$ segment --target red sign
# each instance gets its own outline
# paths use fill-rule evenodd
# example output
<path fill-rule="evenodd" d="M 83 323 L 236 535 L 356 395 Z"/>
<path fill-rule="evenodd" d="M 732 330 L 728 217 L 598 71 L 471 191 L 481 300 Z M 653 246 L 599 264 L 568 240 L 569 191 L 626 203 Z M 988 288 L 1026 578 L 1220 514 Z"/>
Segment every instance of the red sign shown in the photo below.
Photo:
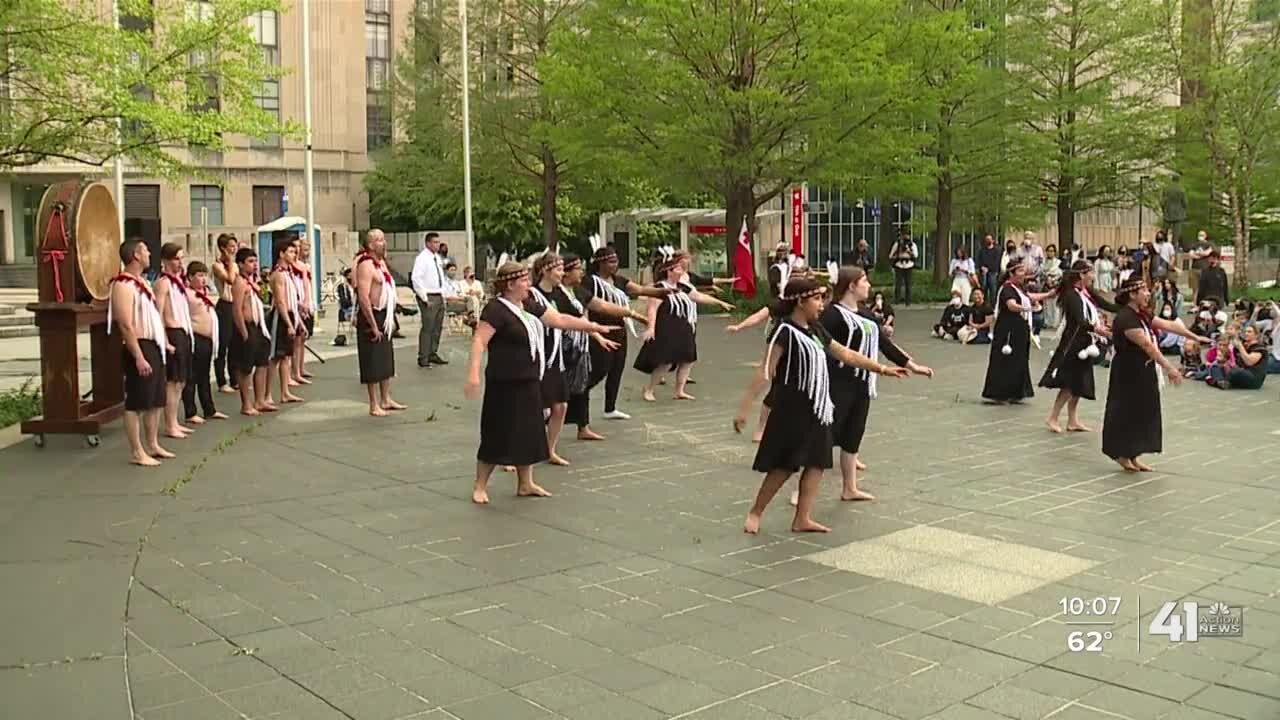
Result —
<path fill-rule="evenodd" d="M 693 225 L 688 228 L 689 234 L 704 235 L 723 235 L 726 231 L 726 226 L 704 225 Z"/>
<path fill-rule="evenodd" d="M 802 250 L 803 196 L 802 188 L 794 188 L 791 193 L 791 244 L 793 253 L 799 255 L 803 254 Z"/>

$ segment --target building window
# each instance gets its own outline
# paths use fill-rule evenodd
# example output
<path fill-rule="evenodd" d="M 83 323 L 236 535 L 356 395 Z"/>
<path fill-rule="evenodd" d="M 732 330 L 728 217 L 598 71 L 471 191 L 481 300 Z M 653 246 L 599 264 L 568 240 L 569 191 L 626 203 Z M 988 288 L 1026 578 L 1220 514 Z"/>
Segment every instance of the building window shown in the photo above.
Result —
<path fill-rule="evenodd" d="M 275 11 L 265 10 L 254 13 L 250 18 L 250 26 L 254 40 L 262 50 L 264 61 L 271 66 L 280 66 L 280 56 L 278 38 L 278 17 Z M 255 104 L 279 123 L 281 119 L 280 108 L 280 81 L 276 78 L 269 78 L 264 80 L 254 96 Z M 251 147 L 278 147 L 282 144 L 279 134 L 273 133 L 261 138 L 251 138 Z"/>
<path fill-rule="evenodd" d="M 880 242 L 893 243 L 900 228 L 910 227 L 911 215 L 914 209 L 912 203 L 882 203 L 877 199 L 848 196 L 841 189 L 809 185 L 805 212 L 807 216 L 808 246 L 806 251 L 811 263 L 825 263 L 828 257 L 842 264 L 851 259 L 859 241 L 865 240 L 874 258 Z M 894 232 L 893 236 L 886 237 L 881 233 L 882 218 L 885 214 Z"/>
<path fill-rule="evenodd" d="M 391 35 L 390 12 L 388 0 L 365 0 L 366 76 L 366 88 L 367 150 L 373 150 L 391 143 L 391 123 L 389 89 L 389 77 L 391 53 L 390 42 Z"/>
<path fill-rule="evenodd" d="M 190 203 L 191 227 L 197 227 L 202 224 L 201 209 L 207 209 L 207 225 L 212 226 L 223 226 L 223 191 L 221 187 L 210 185 L 192 185 L 190 191 Z"/>

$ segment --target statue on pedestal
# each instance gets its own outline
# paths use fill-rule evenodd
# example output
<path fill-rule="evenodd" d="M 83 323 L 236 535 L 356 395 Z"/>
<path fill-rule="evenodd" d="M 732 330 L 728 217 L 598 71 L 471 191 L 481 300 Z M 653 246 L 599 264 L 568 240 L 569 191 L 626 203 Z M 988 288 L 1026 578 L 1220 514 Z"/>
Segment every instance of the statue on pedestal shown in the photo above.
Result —
<path fill-rule="evenodd" d="M 1169 185 L 1165 188 L 1162 199 L 1162 224 L 1174 246 L 1183 249 L 1181 239 L 1181 228 L 1187 219 L 1187 204 L 1185 192 L 1180 183 L 1180 175 L 1175 174 Z"/>

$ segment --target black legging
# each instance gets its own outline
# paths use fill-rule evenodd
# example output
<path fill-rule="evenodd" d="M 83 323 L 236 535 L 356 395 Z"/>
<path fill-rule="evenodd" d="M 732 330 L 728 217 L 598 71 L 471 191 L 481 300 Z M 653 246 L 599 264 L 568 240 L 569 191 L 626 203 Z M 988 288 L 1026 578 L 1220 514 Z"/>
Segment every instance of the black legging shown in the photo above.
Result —
<path fill-rule="evenodd" d="M 616 351 L 607 351 L 594 341 L 591 345 L 592 371 L 588 385 L 588 392 L 603 379 L 605 383 L 605 400 L 604 409 L 606 413 L 616 410 L 617 399 L 620 391 L 623 373 L 626 367 L 627 343 L 627 332 L 624 327 L 605 336 L 609 339 L 620 344 Z"/>
<path fill-rule="evenodd" d="M 217 384 L 220 388 L 228 386 L 236 388 L 239 383 L 234 373 L 228 372 L 228 344 L 227 339 L 231 338 L 233 320 L 232 303 L 226 300 L 220 299 L 215 306 L 215 310 L 219 327 L 219 337 L 223 339 L 213 362 Z"/>
<path fill-rule="evenodd" d="M 581 430 L 589 426 L 590 421 L 589 400 L 589 391 L 581 393 L 569 395 L 565 423 L 576 425 Z"/>
<path fill-rule="evenodd" d="M 217 412 L 210 386 L 210 365 L 212 358 L 212 339 L 196 333 L 194 351 L 190 374 L 184 387 L 182 396 L 185 413 L 184 417 L 188 419 L 197 415 L 196 400 L 197 391 L 205 419 Z M 219 347 L 219 354 L 225 356 L 225 348 Z"/>

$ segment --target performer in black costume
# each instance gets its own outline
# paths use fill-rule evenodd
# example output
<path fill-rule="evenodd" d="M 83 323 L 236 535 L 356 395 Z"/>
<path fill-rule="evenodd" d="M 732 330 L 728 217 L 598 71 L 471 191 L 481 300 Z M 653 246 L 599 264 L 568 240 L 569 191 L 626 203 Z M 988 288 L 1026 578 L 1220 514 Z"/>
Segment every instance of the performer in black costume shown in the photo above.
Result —
<path fill-rule="evenodd" d="M 569 394 L 564 372 L 564 346 L 566 339 L 563 333 L 558 329 L 544 324 L 545 368 L 542 375 L 540 391 L 544 409 L 548 412 L 545 433 L 548 446 L 548 463 L 567 467 L 569 463 L 556 452 L 559 436 L 564 424 Z M 543 308 L 554 307 L 550 294 L 560 285 L 563 272 L 563 262 L 558 254 L 549 250 L 537 256 L 533 264 L 528 302 Z"/>
<path fill-rule="evenodd" d="M 559 329 L 604 333 L 611 329 L 583 319 L 566 316 L 529 300 L 530 286 L 528 269 L 516 262 L 505 262 L 497 270 L 493 289 L 495 297 L 483 309 L 473 337 L 464 394 L 473 399 L 480 394 L 480 357 L 488 350 L 489 360 L 485 368 L 485 385 L 473 502 L 484 505 L 489 502 L 487 487 L 494 468 L 499 465 L 510 465 L 516 468 L 518 496 L 550 496 L 549 492 L 533 482 L 532 465 L 546 460 L 549 454 L 543 415 L 541 384 L 545 363 L 544 325 Z"/>
<path fill-rule="evenodd" d="M 828 334 L 838 342 L 877 362 L 881 351 L 892 362 L 914 374 L 932 378 L 933 370 L 917 363 L 892 340 L 884 335 L 879 323 L 864 306 L 872 288 L 865 272 L 861 267 L 847 266 L 838 270 L 833 299 L 821 314 L 820 322 Z M 830 393 L 835 408 L 832 429 L 833 443 L 841 449 L 840 462 L 843 482 L 841 499 L 848 501 L 873 500 L 875 496 L 858 489 L 857 472 L 866 468 L 858 456 L 872 400 L 876 397 L 877 377 L 866 369 L 850 365 L 829 357 Z"/>
<path fill-rule="evenodd" d="M 1024 289 L 1027 273 L 1025 263 L 1011 262 L 996 301 L 997 317 L 992 333 L 992 344 L 982 397 L 999 404 L 1019 402 L 1034 395 L 1029 365 L 1030 346 L 1032 341 L 1031 316 L 1034 302 L 1051 297 L 1053 293 L 1029 293 Z"/>
<path fill-rule="evenodd" d="M 833 340 L 818 321 L 826 289 L 809 279 L 794 279 L 788 284 L 781 309 L 784 317 L 771 339 L 766 368 L 774 393 L 774 405 L 753 463 L 753 469 L 766 474 L 744 524 L 744 532 L 758 533 L 762 514 L 783 484 L 796 472 L 801 472 L 799 498 L 791 528 L 793 532 L 829 532 L 829 528 L 813 521 L 811 512 L 823 472 L 832 465 L 832 426 L 835 408 L 831 399 L 827 354 L 848 365 L 885 375 L 904 376 L 907 370 L 883 365 Z"/>
<path fill-rule="evenodd" d="M 649 325 L 643 336 L 644 343 L 633 365 L 635 369 L 649 375 L 650 379 L 642 394 L 644 401 L 655 402 L 654 390 L 662 381 L 670 366 L 678 366 L 673 398 L 680 400 L 694 400 L 693 396 L 685 392 L 685 384 L 692 366 L 697 360 L 696 336 L 697 304 L 715 305 L 730 311 L 733 306 L 718 299 L 700 292 L 682 280 L 684 273 L 680 257 L 670 248 L 663 248 L 656 263 L 655 277 L 660 279 L 656 286 L 671 292 L 661 300 L 651 299 L 647 319 Z"/>
<path fill-rule="evenodd" d="M 606 439 L 590 428 L 589 393 L 593 385 L 592 378 L 598 379 L 593 366 L 597 348 L 607 356 L 620 349 L 620 344 L 599 333 L 564 332 L 563 347 L 565 366 L 565 379 L 569 394 L 567 413 L 565 421 L 578 426 L 577 439 L 586 441 Z M 622 320 L 646 323 L 644 316 L 630 309 L 629 304 L 616 304 L 596 296 L 583 284 L 584 269 L 582 260 L 574 255 L 566 255 L 563 259 L 562 284 L 552 292 L 551 299 L 562 314 L 580 318 L 589 313 L 592 318 L 599 317 L 612 324 Z M 618 328 L 618 332 L 625 338 L 625 328 Z"/>
<path fill-rule="evenodd" d="M 611 245 L 595 249 L 592 259 L 592 272 L 584 281 L 584 285 L 594 297 L 603 303 L 630 309 L 629 298 L 636 297 L 664 298 L 670 291 L 654 287 L 642 286 L 618 274 L 619 259 L 616 250 Z M 614 330 L 604 337 L 618 346 L 614 349 L 608 350 L 598 343 L 592 344 L 590 349 L 592 368 L 588 391 L 601 381 L 605 380 L 604 418 L 614 420 L 628 420 L 631 416 L 616 408 L 627 354 L 628 328 L 635 335 L 634 326 L 627 322 L 627 327 Z M 608 323 L 617 316 L 593 310 L 588 314 L 591 320 L 601 323 Z M 598 238 L 592 237 L 592 245 L 598 244 Z"/>
<path fill-rule="evenodd" d="M 1181 322 L 1152 317 L 1150 310 L 1151 292 L 1141 278 L 1136 277 L 1127 281 L 1117 290 L 1116 299 L 1120 307 L 1111 326 L 1115 355 L 1112 361 L 1102 436 L 1102 451 L 1128 472 L 1148 472 L 1154 469 L 1139 461 L 1141 454 L 1162 452 L 1162 419 L 1160 393 L 1166 377 L 1175 385 L 1182 383 L 1182 375 L 1158 349 L 1157 331 L 1171 332 L 1204 343 L 1212 342 L 1193 334 Z"/>
<path fill-rule="evenodd" d="M 1059 389 L 1045 424 L 1051 432 L 1062 433 L 1059 417 L 1064 406 L 1068 409 L 1067 432 L 1088 432 L 1092 429 L 1084 425 L 1078 417 L 1078 403 L 1081 398 L 1095 400 L 1095 386 L 1093 372 L 1094 361 L 1102 353 L 1097 340 L 1110 337 L 1110 332 L 1100 311 L 1114 313 L 1120 310 L 1118 306 L 1090 292 L 1094 273 L 1092 264 L 1084 259 L 1075 261 L 1059 283 L 1056 301 L 1065 320 L 1059 343 L 1038 385 L 1042 388 Z"/>

